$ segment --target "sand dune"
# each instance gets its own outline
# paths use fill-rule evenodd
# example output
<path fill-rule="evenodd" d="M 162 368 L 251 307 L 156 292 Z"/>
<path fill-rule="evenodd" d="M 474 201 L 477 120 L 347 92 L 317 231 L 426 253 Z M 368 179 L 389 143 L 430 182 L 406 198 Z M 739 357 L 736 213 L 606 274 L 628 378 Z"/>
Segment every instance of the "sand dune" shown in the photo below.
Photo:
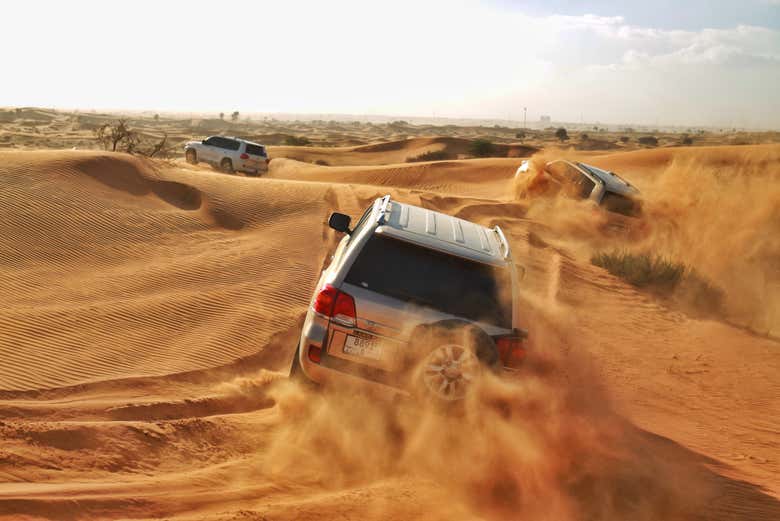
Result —
<path fill-rule="evenodd" d="M 314 163 L 318 161 L 324 162 L 331 166 L 382 165 L 390 163 L 401 163 L 429 152 L 438 152 L 446 154 L 449 159 L 458 159 L 470 155 L 473 140 L 451 137 L 419 137 L 408 139 L 348 147 L 302 147 L 280 146 L 269 147 L 269 153 L 272 158 L 287 158 L 299 161 Z M 526 157 L 538 150 L 531 146 L 519 144 L 494 144 L 494 155 L 501 157 Z"/>
<path fill-rule="evenodd" d="M 701 319 L 674 309 L 588 263 L 590 248 L 638 245 L 598 235 L 592 211 L 559 202 L 516 201 L 512 179 L 518 159 L 457 160 L 431 163 L 404 163 L 407 154 L 458 143 L 433 139 L 340 149 L 296 149 L 307 162 L 323 157 L 329 167 L 276 157 L 266 178 L 229 177 L 206 168 L 143 161 L 123 154 L 84 152 L 0 152 L 0 305 L 0 518 L 63 519 L 518 519 L 780 519 L 780 400 L 780 357 L 777 339 L 716 319 Z M 523 292 L 537 360 L 519 380 L 491 381 L 463 418 L 449 418 L 355 393 L 316 394 L 287 382 L 286 376 L 300 322 L 321 265 L 336 241 L 324 222 L 334 208 L 356 216 L 373 197 L 390 192 L 394 197 L 487 224 L 501 223 L 526 274 Z M 683 252 L 741 302 L 735 311 L 776 303 L 770 261 L 775 247 L 773 203 L 778 185 L 778 147 L 668 150 L 589 155 L 592 162 L 624 173 L 675 219 L 675 233 L 652 231 L 642 244 Z M 725 234 L 741 248 L 753 243 L 751 262 L 706 263 L 693 234 Z M 716 200 L 731 212 L 743 211 L 748 225 L 731 227 L 716 218 L 714 169 L 740 172 Z M 762 293 L 725 275 L 736 266 L 744 281 L 769 280 Z M 671 179 L 679 179 L 707 190 L 685 191 Z"/>

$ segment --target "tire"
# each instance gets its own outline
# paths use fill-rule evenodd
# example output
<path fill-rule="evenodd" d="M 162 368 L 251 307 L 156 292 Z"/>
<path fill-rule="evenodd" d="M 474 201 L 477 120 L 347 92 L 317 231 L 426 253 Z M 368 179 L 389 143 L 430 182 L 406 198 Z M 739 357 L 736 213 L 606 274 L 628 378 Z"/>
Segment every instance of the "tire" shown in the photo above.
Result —
<path fill-rule="evenodd" d="M 300 344 L 296 348 L 290 371 L 289 375 L 289 379 L 297 383 L 310 390 L 320 389 L 320 385 L 308 378 L 301 367 L 299 356 L 300 356 Z"/>
<path fill-rule="evenodd" d="M 496 370 L 499 365 L 499 357 L 494 341 L 480 328 L 467 322 L 458 320 L 449 320 L 418 328 L 415 332 L 411 351 L 414 358 L 410 375 L 412 392 L 424 401 L 445 405 L 461 402 L 469 391 L 478 381 L 483 372 Z"/>
<path fill-rule="evenodd" d="M 188 149 L 185 154 L 185 156 L 187 163 L 195 165 L 198 164 L 197 153 L 196 151 L 192 149 Z"/>
<path fill-rule="evenodd" d="M 230 174 L 234 173 L 233 167 L 232 160 L 228 158 L 223 158 L 221 162 L 220 163 L 220 170 L 226 173 Z"/>

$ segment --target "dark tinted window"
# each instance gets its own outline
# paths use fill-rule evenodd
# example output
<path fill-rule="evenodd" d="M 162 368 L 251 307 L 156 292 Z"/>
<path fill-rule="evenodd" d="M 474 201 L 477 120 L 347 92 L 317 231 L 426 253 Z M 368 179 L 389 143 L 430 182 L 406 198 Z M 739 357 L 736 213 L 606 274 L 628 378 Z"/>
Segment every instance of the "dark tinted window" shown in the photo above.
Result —
<path fill-rule="evenodd" d="M 614 212 L 629 216 L 638 216 L 641 212 L 641 206 L 639 202 L 634 199 L 612 192 L 608 192 L 604 194 L 601 205 L 608 210 Z"/>
<path fill-rule="evenodd" d="M 494 267 L 412 245 L 408 243 L 379 235 L 373 235 L 356 260 L 346 278 L 346 282 L 389 296 L 472 320 L 490 323 L 511 329 L 511 290 L 508 269 Z"/>
<path fill-rule="evenodd" d="M 262 156 L 266 156 L 266 152 L 263 146 L 251 144 L 246 144 L 246 153 L 251 155 Z"/>
<path fill-rule="evenodd" d="M 240 142 L 239 142 L 235 140 L 224 138 L 222 138 L 222 142 L 219 146 L 226 149 L 235 151 L 239 149 L 240 147 Z"/>
<path fill-rule="evenodd" d="M 202 142 L 206 145 L 216 146 L 217 144 L 217 140 L 221 138 L 215 137 L 210 137 L 205 140 Z"/>

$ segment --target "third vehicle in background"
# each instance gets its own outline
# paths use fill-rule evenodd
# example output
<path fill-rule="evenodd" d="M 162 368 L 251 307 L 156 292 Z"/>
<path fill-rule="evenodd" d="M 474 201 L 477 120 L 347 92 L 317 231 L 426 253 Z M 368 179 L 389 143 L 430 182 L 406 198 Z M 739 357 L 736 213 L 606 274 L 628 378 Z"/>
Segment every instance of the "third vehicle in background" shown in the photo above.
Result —
<path fill-rule="evenodd" d="M 267 172 L 269 160 L 266 148 L 260 144 L 233 137 L 221 136 L 212 136 L 200 141 L 191 141 L 185 144 L 185 156 L 188 163 L 195 164 L 202 162 L 208 163 L 226 173 L 241 172 L 251 175 L 258 175 Z"/>

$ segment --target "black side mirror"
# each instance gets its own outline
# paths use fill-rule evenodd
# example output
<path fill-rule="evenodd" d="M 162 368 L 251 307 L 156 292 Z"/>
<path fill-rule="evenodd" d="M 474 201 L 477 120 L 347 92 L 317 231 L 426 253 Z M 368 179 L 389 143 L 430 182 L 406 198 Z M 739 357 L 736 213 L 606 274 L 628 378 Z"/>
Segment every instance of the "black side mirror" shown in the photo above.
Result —
<path fill-rule="evenodd" d="M 351 221 L 351 217 L 347 215 L 340 213 L 332 213 L 329 219 L 328 223 L 330 227 L 337 231 L 344 233 L 351 234 L 349 227 Z"/>
<path fill-rule="evenodd" d="M 204 139 L 202 140 L 201 141 L 202 144 L 206 144 L 206 139 Z"/>

